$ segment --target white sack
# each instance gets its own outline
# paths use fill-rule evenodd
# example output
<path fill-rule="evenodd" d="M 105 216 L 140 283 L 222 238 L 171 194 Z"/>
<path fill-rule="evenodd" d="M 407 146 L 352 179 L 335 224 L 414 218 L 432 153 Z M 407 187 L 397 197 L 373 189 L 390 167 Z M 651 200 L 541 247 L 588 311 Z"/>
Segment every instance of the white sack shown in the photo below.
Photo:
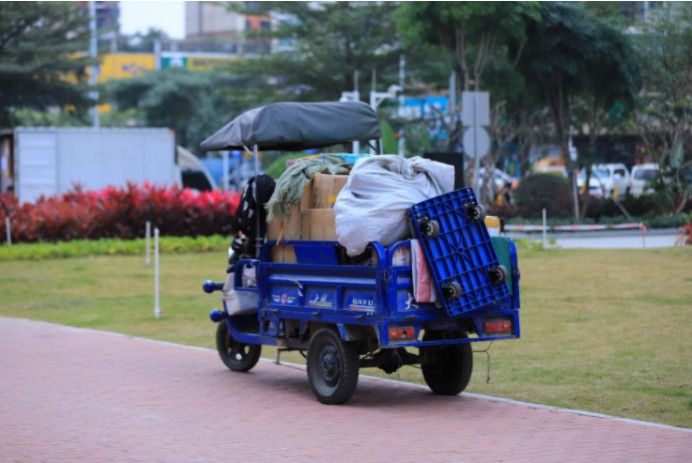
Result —
<path fill-rule="evenodd" d="M 334 208 L 337 240 L 347 251 L 347 255 L 354 256 L 362 253 L 370 242 L 377 241 L 386 246 L 409 236 L 408 217 L 408 208 L 412 205 L 454 190 L 454 170 L 453 166 L 418 157 L 408 159 L 395 155 L 380 155 L 364 159 L 357 162 L 350 173 L 348 181 L 337 197 Z"/>
<path fill-rule="evenodd" d="M 227 313 L 232 316 L 245 314 L 256 313 L 258 309 L 258 296 L 257 292 L 240 291 L 232 290 L 229 292 L 224 292 L 222 298 Z"/>
<path fill-rule="evenodd" d="M 227 274 L 227 277 L 222 292 L 221 300 L 224 305 L 226 311 L 230 316 L 237 315 L 257 313 L 259 301 L 258 300 L 258 292 L 240 291 L 233 290 L 234 273 Z"/>

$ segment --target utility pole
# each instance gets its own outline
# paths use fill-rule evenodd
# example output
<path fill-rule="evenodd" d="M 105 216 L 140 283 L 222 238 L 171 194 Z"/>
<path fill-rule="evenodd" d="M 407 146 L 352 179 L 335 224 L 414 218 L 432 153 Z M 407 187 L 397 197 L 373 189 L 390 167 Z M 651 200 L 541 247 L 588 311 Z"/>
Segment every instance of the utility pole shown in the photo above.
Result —
<path fill-rule="evenodd" d="M 89 1 L 90 33 L 90 40 L 89 53 L 91 61 L 90 76 L 89 82 L 91 89 L 89 93 L 90 98 L 93 100 L 92 113 L 92 127 L 96 129 L 100 127 L 100 122 L 97 101 L 98 103 L 99 94 L 96 88 L 98 81 L 99 68 L 98 63 L 97 21 L 96 18 L 96 1 Z"/>
<path fill-rule="evenodd" d="M 405 83 L 405 73 L 406 59 L 404 54 L 400 55 L 399 72 L 399 86 L 401 90 L 399 94 L 399 107 L 400 115 L 403 111 L 404 105 L 404 98 L 403 91 Z M 404 157 L 404 152 L 405 140 L 403 127 L 402 127 L 399 135 L 398 146 L 398 155 Z"/>
<path fill-rule="evenodd" d="M 360 101 L 359 84 L 359 73 L 356 69 L 354 72 L 354 86 L 355 90 L 350 92 L 346 91 L 342 92 L 339 102 L 346 102 L 351 101 L 356 102 Z M 357 141 L 353 141 L 352 148 L 353 154 L 360 154 L 360 142 L 356 140 Z"/>

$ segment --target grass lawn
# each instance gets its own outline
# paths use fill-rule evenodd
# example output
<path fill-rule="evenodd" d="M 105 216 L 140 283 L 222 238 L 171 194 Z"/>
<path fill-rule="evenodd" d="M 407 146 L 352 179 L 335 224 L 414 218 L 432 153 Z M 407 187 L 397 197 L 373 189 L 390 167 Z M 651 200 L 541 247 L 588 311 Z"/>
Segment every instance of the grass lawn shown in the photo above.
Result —
<path fill-rule="evenodd" d="M 490 383 L 486 382 L 488 344 L 475 344 L 475 371 L 468 391 L 692 428 L 692 248 L 673 248 L 656 250 L 520 250 L 522 339 L 497 342 L 490 346 Z M 215 326 L 206 316 L 212 307 L 219 307 L 218 295 L 206 295 L 200 290 L 203 279 L 221 279 L 224 275 L 226 254 L 218 253 L 162 254 L 161 259 L 161 319 L 153 319 L 153 268 L 145 266 L 143 256 L 106 256 L 34 261 L 0 261 L 0 316 L 29 318 L 186 344 L 213 348 Z M 407 366 L 397 375 L 403 379 L 422 383 L 420 370 Z M 295 362 L 302 358 L 297 355 L 281 357 Z M 374 374 L 380 370 L 365 368 L 364 373 Z M 265 356 L 273 357 L 273 351 L 265 349 Z"/>

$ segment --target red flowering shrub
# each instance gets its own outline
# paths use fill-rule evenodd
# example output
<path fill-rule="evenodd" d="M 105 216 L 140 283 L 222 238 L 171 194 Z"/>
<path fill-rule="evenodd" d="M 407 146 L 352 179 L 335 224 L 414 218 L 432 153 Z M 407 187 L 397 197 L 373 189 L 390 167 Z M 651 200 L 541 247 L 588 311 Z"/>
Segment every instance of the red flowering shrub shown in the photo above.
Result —
<path fill-rule="evenodd" d="M 150 221 L 153 227 L 158 227 L 162 235 L 173 236 L 191 236 L 220 234 L 229 235 L 231 231 L 231 218 L 239 203 L 239 193 L 197 192 L 177 187 L 158 187 L 146 184 L 142 186 L 129 184 L 123 188 L 109 187 L 99 191 L 83 191 L 79 188 L 59 196 L 47 198 L 42 197 L 34 203 L 19 205 L 16 198 L 11 195 L 0 195 L 0 230 L 4 239 L 6 233 L 5 218 L 9 215 L 11 222 L 11 233 L 13 242 L 31 242 L 42 241 L 53 242 L 80 239 L 116 238 L 129 239 L 143 236 L 146 221 Z"/>

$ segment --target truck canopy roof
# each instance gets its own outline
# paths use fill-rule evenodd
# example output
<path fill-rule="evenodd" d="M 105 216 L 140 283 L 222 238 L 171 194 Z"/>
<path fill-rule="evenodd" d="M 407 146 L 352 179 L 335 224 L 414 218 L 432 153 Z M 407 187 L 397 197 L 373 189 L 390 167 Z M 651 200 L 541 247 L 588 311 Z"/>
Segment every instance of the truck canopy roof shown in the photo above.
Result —
<path fill-rule="evenodd" d="M 256 145 L 262 150 L 298 151 L 315 148 L 321 148 L 352 141 L 381 139 L 379 121 L 375 112 L 370 106 L 362 102 L 328 102 L 314 103 L 280 102 L 249 110 L 236 118 L 201 143 L 202 151 L 242 149 Z"/>

